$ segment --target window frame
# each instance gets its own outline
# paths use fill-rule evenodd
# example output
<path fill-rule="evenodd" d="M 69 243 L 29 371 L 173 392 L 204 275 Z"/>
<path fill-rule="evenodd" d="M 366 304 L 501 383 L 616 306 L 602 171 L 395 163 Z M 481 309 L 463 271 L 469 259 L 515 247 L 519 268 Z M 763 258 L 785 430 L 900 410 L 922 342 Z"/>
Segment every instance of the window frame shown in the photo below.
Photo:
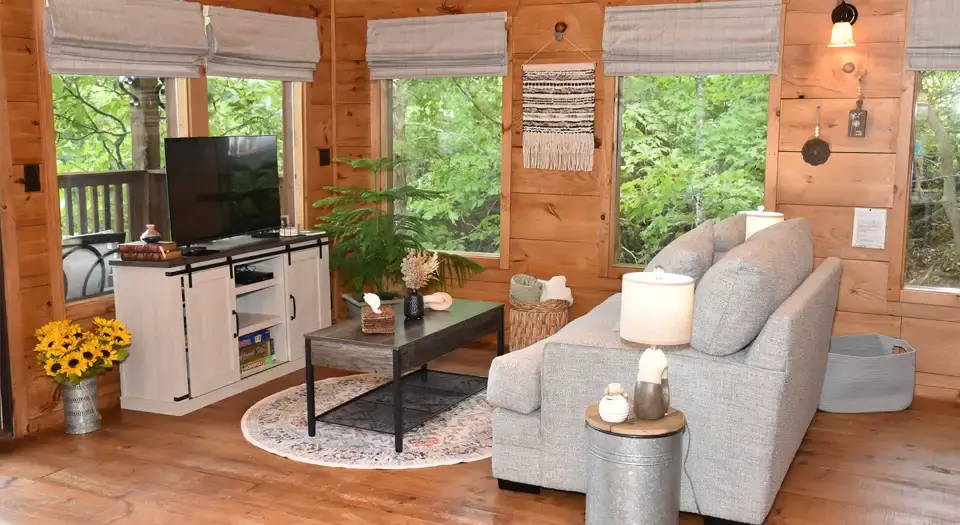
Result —
<path fill-rule="evenodd" d="M 500 250 L 496 253 L 461 251 L 439 251 L 463 256 L 487 269 L 497 268 L 505 270 L 509 269 L 510 256 L 510 178 L 512 162 L 512 125 L 513 111 L 513 68 L 512 61 L 508 61 L 508 72 L 506 76 L 501 77 L 501 160 L 500 214 Z M 381 156 L 393 158 L 392 135 L 392 78 L 381 80 L 371 80 L 371 112 L 372 152 Z M 380 179 L 379 190 L 388 188 L 392 175 Z"/>
<path fill-rule="evenodd" d="M 610 227 L 606 247 L 601 246 L 605 251 L 608 259 L 607 272 L 603 277 L 618 278 L 629 272 L 644 271 L 645 264 L 631 264 L 617 261 L 620 239 L 619 217 L 620 213 L 620 169 L 621 161 L 620 148 L 622 133 L 623 112 L 622 97 L 622 76 L 617 76 L 612 79 L 613 91 L 611 112 L 612 120 L 612 157 L 610 161 L 611 170 L 609 174 L 610 179 L 610 203 L 608 214 Z M 766 211 L 776 211 L 776 192 L 779 146 L 779 117 L 781 94 L 781 76 L 772 74 L 768 76 L 768 90 L 766 156 L 763 203 Z"/>

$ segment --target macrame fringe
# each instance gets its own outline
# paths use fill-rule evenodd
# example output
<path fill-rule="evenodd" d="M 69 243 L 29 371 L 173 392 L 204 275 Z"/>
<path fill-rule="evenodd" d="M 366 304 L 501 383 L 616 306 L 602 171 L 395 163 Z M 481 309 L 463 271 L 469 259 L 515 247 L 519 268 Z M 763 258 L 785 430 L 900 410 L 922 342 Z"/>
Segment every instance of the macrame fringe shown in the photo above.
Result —
<path fill-rule="evenodd" d="M 523 132 L 523 146 L 524 168 L 566 171 L 589 171 L 593 170 L 594 150 L 594 136 L 590 134 Z"/>

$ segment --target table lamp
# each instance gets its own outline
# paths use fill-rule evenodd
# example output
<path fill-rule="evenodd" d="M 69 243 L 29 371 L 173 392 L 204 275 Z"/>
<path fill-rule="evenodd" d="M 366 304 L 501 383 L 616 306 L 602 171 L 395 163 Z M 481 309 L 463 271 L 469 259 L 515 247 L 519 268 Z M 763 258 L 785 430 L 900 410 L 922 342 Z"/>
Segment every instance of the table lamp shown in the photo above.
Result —
<path fill-rule="evenodd" d="M 667 359 L 657 345 L 681 345 L 691 342 L 694 301 L 694 279 L 688 276 L 666 273 L 659 267 L 653 272 L 628 273 L 623 276 L 621 302 L 620 335 L 622 339 L 630 342 L 651 345 L 642 355 L 638 367 L 637 381 L 634 394 L 634 406 L 637 418 L 650 420 L 662 418 L 669 408 L 669 391 L 667 381 Z"/>
<path fill-rule="evenodd" d="M 746 231 L 745 238 L 748 238 L 757 232 L 763 229 L 783 221 L 785 216 L 781 213 L 775 212 L 768 212 L 764 210 L 764 206 L 759 206 L 756 211 L 742 211 L 738 214 L 745 215 L 746 223 Z"/>

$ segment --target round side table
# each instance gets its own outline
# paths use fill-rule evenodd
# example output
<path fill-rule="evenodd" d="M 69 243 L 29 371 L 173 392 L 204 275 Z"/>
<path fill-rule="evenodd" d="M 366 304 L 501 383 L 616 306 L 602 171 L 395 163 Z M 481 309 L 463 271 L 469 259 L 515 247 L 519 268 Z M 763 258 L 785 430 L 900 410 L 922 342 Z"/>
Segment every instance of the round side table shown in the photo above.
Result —
<path fill-rule="evenodd" d="M 679 518 L 683 442 L 682 433 L 685 427 L 685 417 L 682 412 L 673 410 L 660 420 L 650 421 L 635 419 L 616 424 L 604 422 L 599 415 L 597 404 L 586 409 L 586 421 L 588 429 L 587 460 L 586 525 L 677 525 Z"/>

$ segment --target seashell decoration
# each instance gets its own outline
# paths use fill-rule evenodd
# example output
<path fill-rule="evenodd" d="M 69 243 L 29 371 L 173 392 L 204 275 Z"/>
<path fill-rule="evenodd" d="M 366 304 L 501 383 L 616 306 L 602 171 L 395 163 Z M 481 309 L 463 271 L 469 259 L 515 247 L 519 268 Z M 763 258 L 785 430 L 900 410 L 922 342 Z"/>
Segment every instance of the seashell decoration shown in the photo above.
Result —
<path fill-rule="evenodd" d="M 380 298 L 376 294 L 370 293 L 364 293 L 363 298 L 364 302 L 370 306 L 374 313 L 378 314 L 382 313 L 380 308 L 381 302 Z"/>

